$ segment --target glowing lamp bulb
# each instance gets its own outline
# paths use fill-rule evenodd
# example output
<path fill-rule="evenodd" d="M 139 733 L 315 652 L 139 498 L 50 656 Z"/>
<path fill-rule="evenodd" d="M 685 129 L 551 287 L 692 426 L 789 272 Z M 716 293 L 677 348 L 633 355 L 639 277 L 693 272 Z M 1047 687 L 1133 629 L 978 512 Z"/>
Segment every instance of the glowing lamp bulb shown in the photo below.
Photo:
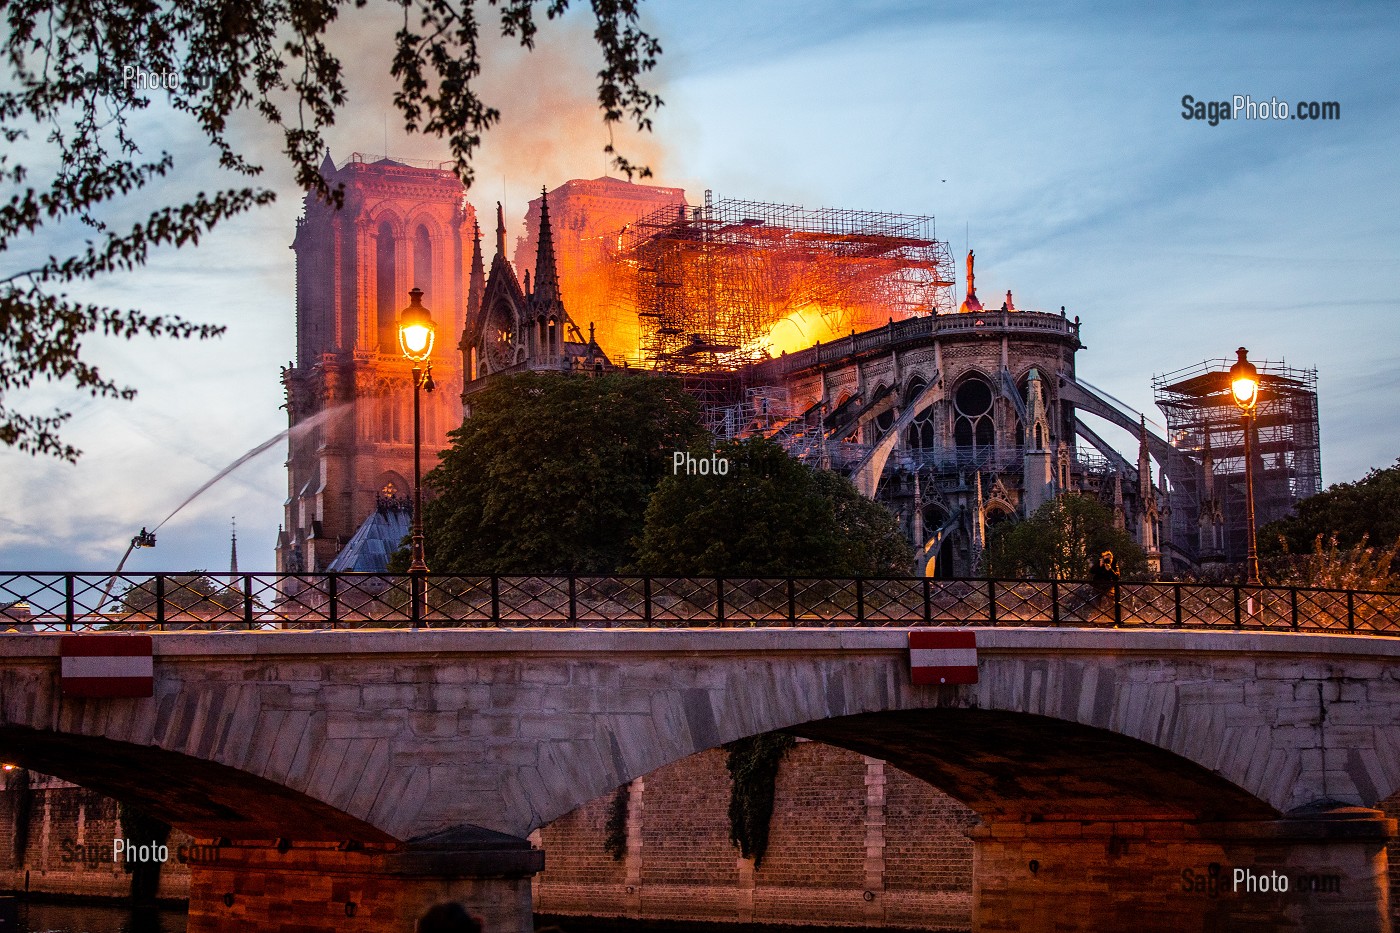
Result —
<path fill-rule="evenodd" d="M 422 354 L 429 344 L 432 334 L 430 328 L 416 324 L 402 328 L 403 345 L 408 355 L 413 356 Z"/>
<path fill-rule="evenodd" d="M 1243 411 L 1252 411 L 1257 403 L 1259 383 L 1257 368 L 1246 359 L 1247 349 L 1242 347 L 1237 350 L 1237 361 L 1230 369 L 1231 390 L 1236 404 Z"/>
<path fill-rule="evenodd" d="M 405 357 L 416 362 L 425 361 L 431 354 L 435 333 L 435 325 L 428 310 L 421 304 L 422 290 L 415 288 L 410 291 L 411 304 L 400 312 L 398 329 L 400 346 Z"/>
<path fill-rule="evenodd" d="M 15 770 L 16 766 L 12 764 L 4 764 L 2 767 L 4 771 L 11 771 Z"/>

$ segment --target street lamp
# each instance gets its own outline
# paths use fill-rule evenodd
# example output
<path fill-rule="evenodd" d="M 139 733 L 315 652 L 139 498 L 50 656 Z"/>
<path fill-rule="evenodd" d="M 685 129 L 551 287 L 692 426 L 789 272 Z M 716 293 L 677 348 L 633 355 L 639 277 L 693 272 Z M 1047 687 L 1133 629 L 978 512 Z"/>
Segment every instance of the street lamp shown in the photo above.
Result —
<path fill-rule="evenodd" d="M 1242 412 L 1244 436 L 1247 524 L 1247 584 L 1258 585 L 1260 581 L 1255 522 L 1254 487 L 1253 440 L 1259 385 L 1258 369 L 1247 360 L 1247 349 L 1242 347 L 1237 350 L 1237 361 L 1229 371 L 1231 392 L 1235 402 Z"/>
<path fill-rule="evenodd" d="M 410 292 L 410 305 L 400 312 L 398 328 L 399 342 L 404 356 L 414 364 L 412 370 L 414 389 L 413 420 L 414 454 L 414 493 L 410 572 L 411 576 L 411 622 L 415 629 L 421 625 L 424 614 L 424 575 L 429 571 L 425 561 L 422 518 L 421 467 L 420 389 L 430 392 L 434 390 L 430 359 L 435 337 L 435 325 L 429 312 L 422 304 L 422 290 L 415 287 Z"/>

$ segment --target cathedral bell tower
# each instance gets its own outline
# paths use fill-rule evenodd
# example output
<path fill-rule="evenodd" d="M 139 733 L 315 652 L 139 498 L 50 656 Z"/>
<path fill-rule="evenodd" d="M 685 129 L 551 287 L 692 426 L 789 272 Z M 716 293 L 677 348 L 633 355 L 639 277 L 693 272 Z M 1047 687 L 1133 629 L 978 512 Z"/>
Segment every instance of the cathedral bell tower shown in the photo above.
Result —
<path fill-rule="evenodd" d="M 435 378 L 445 390 L 423 397 L 423 458 L 430 467 L 448 443 L 447 432 L 460 425 L 461 358 L 453 346 L 464 328 L 470 277 L 471 238 L 476 218 L 460 182 L 452 171 L 356 154 L 337 169 L 328 154 L 320 171 L 329 184 L 345 189 L 340 210 L 308 193 L 291 248 L 296 252 L 296 360 L 283 370 L 290 431 L 285 522 L 277 546 L 277 565 L 280 572 L 322 571 L 382 498 L 406 497 L 411 491 L 413 441 L 411 364 L 400 354 L 396 319 L 414 287 L 420 289 L 441 333 L 432 361 Z"/>

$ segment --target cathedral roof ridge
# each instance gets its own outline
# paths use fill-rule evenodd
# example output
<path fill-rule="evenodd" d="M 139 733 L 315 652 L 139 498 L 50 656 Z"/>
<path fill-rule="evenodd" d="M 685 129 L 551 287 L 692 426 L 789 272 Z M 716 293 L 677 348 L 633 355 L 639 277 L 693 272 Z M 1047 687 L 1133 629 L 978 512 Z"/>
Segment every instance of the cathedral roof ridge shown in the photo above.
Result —
<path fill-rule="evenodd" d="M 443 174 L 453 174 L 453 163 L 449 161 L 414 159 L 362 152 L 356 151 L 339 166 L 342 171 L 353 166 L 362 166 L 362 170 L 372 168 L 387 168 L 408 169 L 414 171 L 427 171 Z"/>

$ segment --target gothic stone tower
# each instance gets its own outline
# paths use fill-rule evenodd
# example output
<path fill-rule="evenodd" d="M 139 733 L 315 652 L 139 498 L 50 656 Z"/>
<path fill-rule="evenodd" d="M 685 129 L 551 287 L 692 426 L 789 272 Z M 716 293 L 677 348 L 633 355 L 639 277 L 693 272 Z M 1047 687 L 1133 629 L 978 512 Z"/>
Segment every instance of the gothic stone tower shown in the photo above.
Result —
<path fill-rule="evenodd" d="M 474 212 L 453 172 L 387 160 L 368 162 L 357 154 L 337 169 L 328 155 L 321 171 L 331 185 L 344 184 L 344 205 L 339 211 L 308 193 L 292 246 L 297 258 L 297 357 L 283 372 L 290 428 L 285 526 L 277 544 L 277 567 L 284 572 L 323 570 L 383 495 L 406 497 L 412 473 L 412 385 L 409 365 L 398 348 L 396 321 L 415 286 L 438 326 L 432 362 L 437 391 L 423 397 L 424 468 L 434 466 L 437 452 L 447 447 L 447 432 L 461 423 L 461 358 L 455 347 L 464 328 Z"/>

